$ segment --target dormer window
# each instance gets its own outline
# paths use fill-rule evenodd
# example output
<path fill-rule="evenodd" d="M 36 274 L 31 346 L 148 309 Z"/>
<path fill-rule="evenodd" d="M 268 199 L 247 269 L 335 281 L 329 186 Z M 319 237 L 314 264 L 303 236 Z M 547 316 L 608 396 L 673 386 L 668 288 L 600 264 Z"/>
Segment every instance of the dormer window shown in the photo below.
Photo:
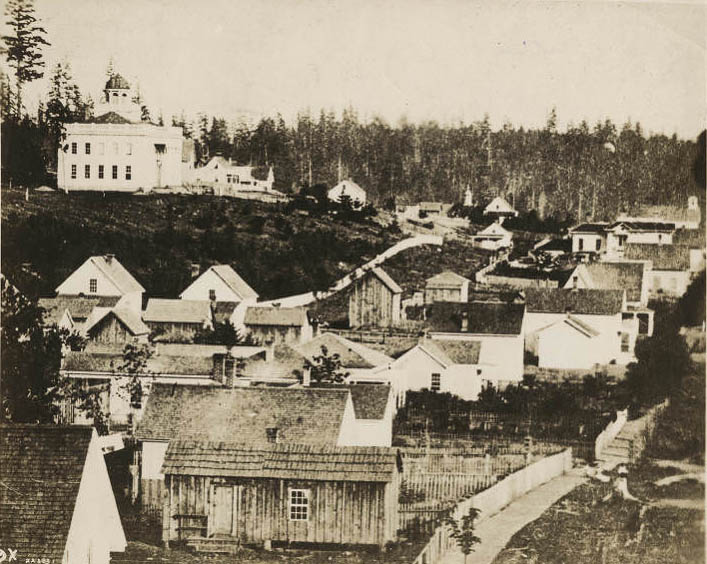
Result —
<path fill-rule="evenodd" d="M 278 428 L 272 427 L 268 428 L 266 428 L 266 434 L 268 443 L 275 444 L 276 444 L 280 441 L 278 441 L 279 436 L 278 435 Z"/>

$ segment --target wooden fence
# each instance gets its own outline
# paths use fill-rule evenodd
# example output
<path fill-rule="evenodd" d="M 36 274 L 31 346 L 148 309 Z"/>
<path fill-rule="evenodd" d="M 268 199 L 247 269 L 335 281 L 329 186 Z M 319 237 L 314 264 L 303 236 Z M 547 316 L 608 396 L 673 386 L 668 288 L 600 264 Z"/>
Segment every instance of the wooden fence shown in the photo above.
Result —
<path fill-rule="evenodd" d="M 461 502 L 452 511 L 453 516 L 458 519 L 472 507 L 476 507 L 481 511 L 479 519 L 481 521 L 495 514 L 506 505 L 536 487 L 564 473 L 570 469 L 572 464 L 572 454 L 571 449 L 567 449 L 562 452 L 542 459 L 512 474 L 476 495 Z M 430 539 L 414 560 L 412 564 L 437 564 L 454 545 L 454 540 L 450 538 L 450 530 L 446 524 L 439 524 L 431 535 Z"/>

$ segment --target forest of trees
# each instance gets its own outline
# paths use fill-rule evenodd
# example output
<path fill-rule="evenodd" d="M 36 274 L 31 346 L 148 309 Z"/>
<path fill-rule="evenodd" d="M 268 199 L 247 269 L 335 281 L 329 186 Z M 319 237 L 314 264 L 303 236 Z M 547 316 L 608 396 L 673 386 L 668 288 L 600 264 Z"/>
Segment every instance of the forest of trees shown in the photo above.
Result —
<path fill-rule="evenodd" d="M 186 137 L 194 138 L 201 163 L 217 153 L 243 164 L 274 167 L 276 189 L 296 193 L 302 186 L 333 185 L 341 178 L 350 178 L 362 185 L 378 206 L 431 200 L 460 202 L 467 185 L 473 190 L 475 203 L 488 201 L 493 195 L 503 195 L 522 211 L 536 209 L 540 217 L 576 220 L 591 214 L 596 220 L 612 217 L 622 208 L 639 203 L 686 203 L 687 196 L 696 192 L 694 169 L 700 150 L 704 155 L 704 132 L 698 142 L 644 132 L 639 122 L 613 123 L 609 120 L 593 124 L 583 121 L 558 131 L 556 110 L 550 109 L 543 129 L 526 129 L 508 123 L 494 132 L 488 118 L 471 124 L 441 125 L 433 121 L 415 124 L 402 120 L 394 126 L 377 117 L 363 122 L 352 107 L 338 116 L 332 111 L 321 111 L 318 116 L 303 111 L 289 125 L 280 115 L 262 118 L 256 125 L 201 113 L 192 121 L 183 114 L 171 117 L 171 125 L 182 126 Z M 42 46 L 48 44 L 44 30 L 36 23 L 31 0 L 11 0 L 6 15 L 17 36 L 29 37 L 23 50 L 11 50 L 15 36 L 4 37 L 5 44 L 24 64 L 15 65 L 14 90 L 8 75 L 0 73 L 0 97 L 4 138 L 2 158 L 3 175 L 12 182 L 32 185 L 51 181 L 46 173 L 55 167 L 56 149 L 62 138 L 62 123 L 91 119 L 94 101 L 73 82 L 69 62 L 58 63 L 51 71 L 48 91 L 35 116 L 27 115 L 22 104 L 21 85 L 43 76 Z M 134 101 L 142 106 L 143 121 L 151 121 L 151 112 L 137 89 Z M 157 124 L 164 122 L 160 112 Z"/>

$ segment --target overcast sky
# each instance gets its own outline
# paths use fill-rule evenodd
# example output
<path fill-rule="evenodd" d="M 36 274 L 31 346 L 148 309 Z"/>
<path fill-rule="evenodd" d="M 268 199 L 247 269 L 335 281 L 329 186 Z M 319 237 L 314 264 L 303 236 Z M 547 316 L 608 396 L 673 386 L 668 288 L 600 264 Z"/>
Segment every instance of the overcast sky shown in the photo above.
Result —
<path fill-rule="evenodd" d="M 233 119 L 243 112 L 255 117 L 280 112 L 289 121 L 299 110 L 340 109 L 351 104 L 364 119 L 378 114 L 394 125 L 403 116 L 415 122 L 431 119 L 444 123 L 471 122 L 488 113 L 495 128 L 507 121 L 528 127 L 542 126 L 552 106 L 557 108 L 560 125 L 610 118 L 616 122 L 640 121 L 645 130 L 694 138 L 705 124 L 706 3 L 530 2 L 415 1 L 207 0 L 36 0 L 37 12 L 48 32 L 47 75 L 55 62 L 66 57 L 81 88 L 97 99 L 106 79 L 105 68 L 112 55 L 117 70 L 132 82 L 139 80 L 143 96 L 156 115 L 161 109 L 166 117 L 183 109 L 189 116 L 201 111 Z M 34 99 L 48 88 L 44 79 L 28 88 Z"/>

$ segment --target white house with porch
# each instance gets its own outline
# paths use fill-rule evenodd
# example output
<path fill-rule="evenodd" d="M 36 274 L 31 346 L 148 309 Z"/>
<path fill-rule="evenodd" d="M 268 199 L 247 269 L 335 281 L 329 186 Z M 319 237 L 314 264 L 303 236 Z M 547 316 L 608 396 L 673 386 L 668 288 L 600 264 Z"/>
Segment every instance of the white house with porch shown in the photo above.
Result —
<path fill-rule="evenodd" d="M 194 170 L 194 179 L 197 184 L 205 183 L 213 186 L 216 195 L 226 195 L 241 191 L 255 191 L 268 192 L 273 191 L 274 175 L 272 167 L 258 167 L 247 165 L 238 165 L 229 158 L 221 156 L 214 156 L 207 164 Z"/>
<path fill-rule="evenodd" d="M 504 248 L 510 248 L 512 245 L 512 233 L 503 227 L 500 222 L 495 222 L 489 225 L 472 237 L 474 244 L 481 248 L 489 250 L 498 250 Z"/>

